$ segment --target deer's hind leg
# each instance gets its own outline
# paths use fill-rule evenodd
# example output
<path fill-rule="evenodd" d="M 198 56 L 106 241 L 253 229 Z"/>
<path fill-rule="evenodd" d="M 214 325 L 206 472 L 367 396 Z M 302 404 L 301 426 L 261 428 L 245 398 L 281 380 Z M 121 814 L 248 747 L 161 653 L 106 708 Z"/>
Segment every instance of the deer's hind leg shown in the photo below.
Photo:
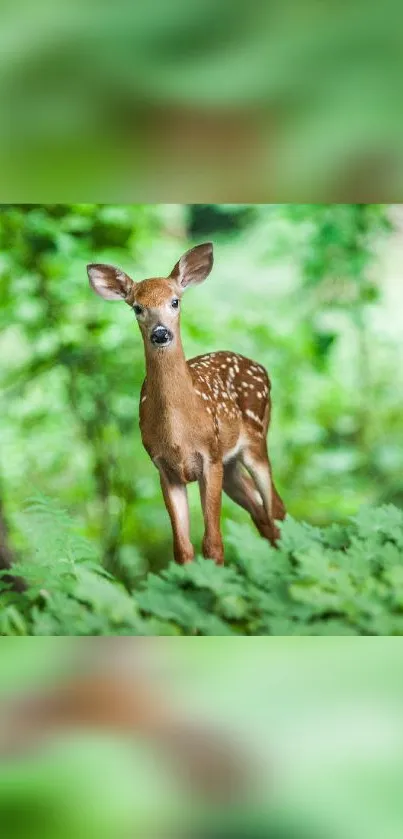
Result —
<path fill-rule="evenodd" d="M 269 538 L 273 545 L 279 537 L 280 533 L 278 528 L 275 523 L 275 519 L 284 519 L 285 515 L 285 507 L 273 483 L 270 461 L 268 456 L 266 439 L 264 438 L 257 443 L 249 445 L 241 454 L 242 462 L 247 470 L 262 501 L 266 515 L 270 534 Z"/>
<path fill-rule="evenodd" d="M 284 520 L 286 515 L 286 509 L 284 503 L 281 498 L 273 482 L 271 465 L 269 460 L 269 466 L 271 479 L 272 501 L 272 508 L 273 518 L 279 520 Z"/>
<path fill-rule="evenodd" d="M 225 465 L 224 470 L 224 474 L 223 489 L 229 497 L 249 513 L 257 529 L 262 536 L 272 543 L 273 543 L 276 537 L 273 526 L 267 515 L 261 496 L 257 489 L 253 480 L 244 470 L 240 460 L 233 460 Z"/>

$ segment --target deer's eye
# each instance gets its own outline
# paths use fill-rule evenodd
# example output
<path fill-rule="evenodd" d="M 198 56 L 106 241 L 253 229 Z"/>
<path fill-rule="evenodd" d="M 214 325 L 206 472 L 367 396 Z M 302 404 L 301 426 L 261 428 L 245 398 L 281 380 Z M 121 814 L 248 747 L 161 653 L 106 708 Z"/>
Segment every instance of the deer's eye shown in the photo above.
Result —
<path fill-rule="evenodd" d="M 173 298 L 171 302 L 171 304 L 172 308 L 177 309 L 179 306 L 179 299 L 177 298 Z"/>
<path fill-rule="evenodd" d="M 133 307 L 134 313 L 135 311 L 136 316 L 140 315 L 143 311 L 143 307 L 137 304 L 136 303 Z"/>

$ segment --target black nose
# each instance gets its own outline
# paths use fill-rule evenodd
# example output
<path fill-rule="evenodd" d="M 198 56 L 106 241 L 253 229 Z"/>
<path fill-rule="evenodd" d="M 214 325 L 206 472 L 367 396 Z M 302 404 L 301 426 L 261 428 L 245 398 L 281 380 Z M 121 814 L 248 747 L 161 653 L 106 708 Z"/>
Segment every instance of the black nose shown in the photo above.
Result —
<path fill-rule="evenodd" d="M 153 344 L 159 345 L 163 345 L 170 342 L 172 338 L 172 333 L 165 326 L 161 325 L 157 325 L 151 332 L 151 340 Z"/>

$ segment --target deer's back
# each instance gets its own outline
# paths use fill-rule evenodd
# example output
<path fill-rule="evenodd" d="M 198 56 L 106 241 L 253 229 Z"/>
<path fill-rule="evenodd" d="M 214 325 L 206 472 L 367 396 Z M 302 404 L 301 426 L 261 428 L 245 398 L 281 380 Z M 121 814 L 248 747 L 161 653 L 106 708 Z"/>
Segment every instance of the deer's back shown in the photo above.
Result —
<path fill-rule="evenodd" d="M 270 380 L 264 367 L 256 362 L 241 355 L 228 351 L 218 351 L 189 359 L 187 363 L 192 376 L 195 389 L 205 403 L 206 409 L 212 416 L 216 417 L 220 426 L 240 422 L 247 427 L 266 434 L 268 424 L 270 417 Z"/>

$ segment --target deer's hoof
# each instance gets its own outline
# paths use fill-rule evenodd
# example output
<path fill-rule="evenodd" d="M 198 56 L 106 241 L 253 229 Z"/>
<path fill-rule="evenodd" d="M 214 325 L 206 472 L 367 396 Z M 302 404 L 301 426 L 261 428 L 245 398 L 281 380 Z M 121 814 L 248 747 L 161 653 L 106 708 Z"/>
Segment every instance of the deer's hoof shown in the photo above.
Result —
<path fill-rule="evenodd" d="M 224 565 L 224 554 L 223 547 L 222 543 L 213 543 L 208 541 L 204 541 L 202 548 L 203 556 L 206 558 L 211 559 L 218 565 Z"/>

